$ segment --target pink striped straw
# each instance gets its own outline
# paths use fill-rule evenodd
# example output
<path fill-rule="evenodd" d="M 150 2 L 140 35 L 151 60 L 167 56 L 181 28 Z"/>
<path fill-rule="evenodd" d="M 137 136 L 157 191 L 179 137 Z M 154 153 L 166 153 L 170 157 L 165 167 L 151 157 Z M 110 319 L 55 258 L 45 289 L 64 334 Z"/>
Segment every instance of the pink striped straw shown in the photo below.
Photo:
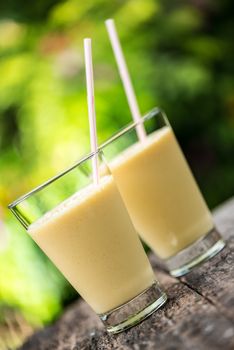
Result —
<path fill-rule="evenodd" d="M 97 152 L 98 146 L 97 142 L 96 119 L 95 105 L 94 90 L 93 68 L 92 59 L 92 52 L 91 39 L 87 37 L 84 41 L 85 66 L 86 68 L 86 79 L 87 97 L 88 111 L 89 121 L 90 137 L 91 151 L 93 152 Z M 92 159 L 93 181 L 96 186 L 99 182 L 98 163 L 98 155 L 99 154 L 95 153 Z"/>

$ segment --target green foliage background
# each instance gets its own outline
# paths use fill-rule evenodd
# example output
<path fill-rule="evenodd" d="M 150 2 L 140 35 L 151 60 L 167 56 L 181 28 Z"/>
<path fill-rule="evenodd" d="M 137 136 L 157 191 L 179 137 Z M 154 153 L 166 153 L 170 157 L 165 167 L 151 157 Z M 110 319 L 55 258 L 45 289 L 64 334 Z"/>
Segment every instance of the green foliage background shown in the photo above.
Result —
<path fill-rule="evenodd" d="M 83 37 L 92 37 L 94 65 L 98 138 L 100 143 L 106 139 L 132 119 L 130 115 L 103 21 L 110 16 L 115 18 L 138 98 L 142 114 L 155 106 L 159 106 L 165 110 L 194 172 L 208 204 L 212 208 L 232 195 L 234 191 L 234 169 L 233 164 L 234 142 L 234 54 L 233 37 L 234 31 L 233 8 L 231 1 L 213 1 L 125 0 L 106 1 L 102 0 L 32 1 L 11 1 L 0 2 L 0 202 L 0 314 L 2 305 L 10 305 L 20 310 L 29 322 L 36 326 L 51 322 L 61 311 L 64 305 L 77 295 L 65 280 L 28 237 L 6 210 L 7 204 L 16 198 L 76 161 L 80 156 L 89 151 L 89 140 L 83 55 Z"/>

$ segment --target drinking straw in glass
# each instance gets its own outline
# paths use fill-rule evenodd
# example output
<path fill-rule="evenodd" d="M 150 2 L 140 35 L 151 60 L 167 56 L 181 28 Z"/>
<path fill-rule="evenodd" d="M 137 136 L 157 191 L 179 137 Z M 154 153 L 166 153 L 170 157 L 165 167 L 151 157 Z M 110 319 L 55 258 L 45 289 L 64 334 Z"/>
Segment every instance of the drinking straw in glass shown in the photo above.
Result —
<path fill-rule="evenodd" d="M 73 166 L 9 205 L 10 209 L 32 238 L 63 274 L 71 284 L 98 315 L 109 333 L 118 333 L 136 324 L 151 314 L 166 302 L 166 295 L 158 284 L 146 254 L 140 241 L 115 183 L 106 165 L 99 159 L 100 172 L 98 185 L 93 182 L 93 174 L 92 163 L 97 154 L 92 153 Z"/>
<path fill-rule="evenodd" d="M 170 273 L 174 276 L 180 276 L 188 273 L 191 269 L 215 255 L 223 248 L 225 244 L 215 226 L 210 212 L 193 176 L 164 112 L 156 107 L 138 121 L 127 126 L 105 143 L 101 147 L 135 227 L 139 234 L 144 240 L 164 262 Z M 143 124 L 146 135 L 144 142 L 139 141 L 137 130 L 138 124 Z"/>

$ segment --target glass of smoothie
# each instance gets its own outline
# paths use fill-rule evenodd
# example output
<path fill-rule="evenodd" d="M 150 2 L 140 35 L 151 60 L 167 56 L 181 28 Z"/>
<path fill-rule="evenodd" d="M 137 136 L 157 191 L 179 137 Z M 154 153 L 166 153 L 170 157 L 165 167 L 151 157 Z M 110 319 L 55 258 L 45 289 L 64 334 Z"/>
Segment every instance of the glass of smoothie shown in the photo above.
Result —
<path fill-rule="evenodd" d="M 224 242 L 214 225 L 211 214 L 198 187 L 165 114 L 159 109 L 155 108 L 138 121 L 130 124 L 101 146 L 103 152 L 129 213 L 136 230 L 142 238 L 163 261 L 173 277 L 186 274 L 194 267 L 218 253 L 224 246 Z M 137 135 L 137 129 L 144 127 L 145 138 L 139 142 Z"/>
<path fill-rule="evenodd" d="M 95 153 L 89 155 L 67 170 L 38 187 L 8 206 L 33 239 L 64 275 L 71 284 L 96 312 L 110 333 L 118 333 L 138 323 L 156 310 L 165 303 L 166 297 L 155 278 L 153 271 L 124 204 L 113 178 L 105 164 L 99 160 L 102 175 L 97 185 L 92 182 L 92 161 Z"/>

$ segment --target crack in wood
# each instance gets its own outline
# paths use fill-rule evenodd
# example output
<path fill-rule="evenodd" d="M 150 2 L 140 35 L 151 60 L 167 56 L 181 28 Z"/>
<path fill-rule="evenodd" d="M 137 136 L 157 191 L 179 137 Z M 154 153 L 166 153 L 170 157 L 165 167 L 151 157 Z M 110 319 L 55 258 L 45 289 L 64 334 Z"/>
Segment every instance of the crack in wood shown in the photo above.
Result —
<path fill-rule="evenodd" d="M 216 309 L 217 311 L 221 313 L 223 317 L 224 317 L 229 321 L 233 323 L 233 318 L 229 318 L 228 316 L 214 301 L 205 295 L 201 293 L 198 289 L 194 288 L 188 283 L 181 279 L 181 283 L 190 289 L 194 292 L 198 294 L 200 296 Z"/>

